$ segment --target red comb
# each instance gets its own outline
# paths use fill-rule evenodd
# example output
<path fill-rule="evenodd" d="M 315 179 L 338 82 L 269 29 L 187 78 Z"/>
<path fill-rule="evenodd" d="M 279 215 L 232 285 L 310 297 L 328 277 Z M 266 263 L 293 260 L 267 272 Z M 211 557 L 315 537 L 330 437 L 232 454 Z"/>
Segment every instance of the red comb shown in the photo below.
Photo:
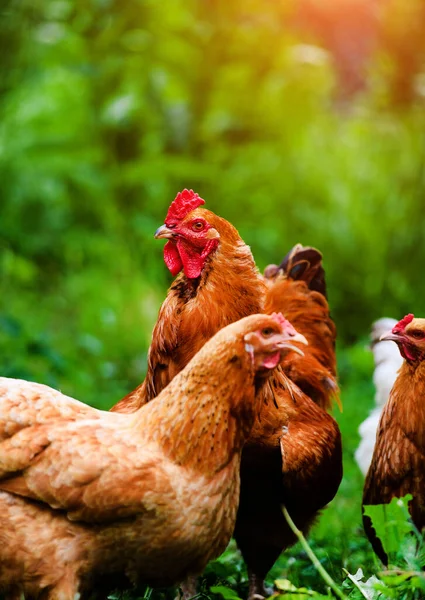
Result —
<path fill-rule="evenodd" d="M 392 330 L 392 333 L 398 333 L 402 332 L 409 323 L 411 323 L 414 318 L 414 315 L 410 313 L 410 314 L 407 315 L 396 324 Z"/>
<path fill-rule="evenodd" d="M 165 219 L 165 224 L 168 226 L 178 224 L 181 220 L 185 218 L 187 214 L 196 208 L 204 204 L 205 202 L 200 196 L 191 190 L 184 189 L 183 191 L 179 193 L 171 204 Z"/>
<path fill-rule="evenodd" d="M 283 313 L 274 313 L 270 316 L 283 328 L 287 328 L 288 326 L 292 327 L 291 323 L 281 314 Z"/>
<path fill-rule="evenodd" d="M 297 332 L 293 325 L 281 314 L 283 313 L 273 313 L 271 316 L 282 328 L 283 331 L 286 335 L 293 336 L 297 335 Z"/>

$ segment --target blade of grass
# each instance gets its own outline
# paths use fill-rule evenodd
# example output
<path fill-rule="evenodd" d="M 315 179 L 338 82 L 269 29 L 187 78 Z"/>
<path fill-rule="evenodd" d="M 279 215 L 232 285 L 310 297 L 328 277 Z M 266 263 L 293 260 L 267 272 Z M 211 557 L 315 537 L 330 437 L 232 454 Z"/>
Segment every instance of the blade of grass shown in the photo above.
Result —
<path fill-rule="evenodd" d="M 341 600 L 348 600 L 348 598 L 339 588 L 335 582 L 321 564 L 311 548 L 303 534 L 296 526 L 289 514 L 285 506 L 282 505 L 282 512 L 289 526 L 300 542 L 312 563 L 325 582 Z"/>

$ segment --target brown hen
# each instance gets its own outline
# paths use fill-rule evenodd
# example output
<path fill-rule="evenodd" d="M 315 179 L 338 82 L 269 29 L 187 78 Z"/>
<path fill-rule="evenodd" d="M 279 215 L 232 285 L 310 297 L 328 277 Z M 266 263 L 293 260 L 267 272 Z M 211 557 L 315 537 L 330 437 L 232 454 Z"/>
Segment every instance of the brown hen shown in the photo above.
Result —
<path fill-rule="evenodd" d="M 241 467 L 241 496 L 234 536 L 247 564 L 250 584 L 249 599 L 265 596 L 264 579 L 281 552 L 297 541 L 282 515 L 281 506 L 285 505 L 298 528 L 306 534 L 323 506 L 332 500 L 338 489 L 342 476 L 342 453 L 340 433 L 336 422 L 324 409 L 330 407 L 332 397 L 337 398 L 335 347 L 336 328 L 330 317 L 326 297 L 325 277 L 320 253 L 312 248 L 303 248 L 299 243 L 287 255 L 280 266 L 271 265 L 264 270 L 268 288 L 265 300 L 265 311 L 270 312 L 279 309 L 295 321 L 309 343 L 302 356 L 294 352 L 287 353 L 282 362 L 282 373 L 276 372 L 270 381 L 276 403 L 270 403 L 261 410 L 243 451 Z M 290 393 L 284 389 L 283 373 L 300 388 L 296 393 Z"/>
<path fill-rule="evenodd" d="M 252 315 L 219 331 L 158 397 L 132 414 L 113 414 L 91 408 L 42 385 L 4 378 L 0 382 L 0 591 L 10 598 L 20 597 L 66 600 L 139 582 L 155 586 L 171 585 L 203 570 L 209 560 L 218 556 L 225 548 L 233 531 L 239 499 L 239 479 L 241 451 L 259 408 L 258 389 L 267 382 L 267 374 L 277 366 L 290 341 L 304 340 L 281 315 Z"/>
<path fill-rule="evenodd" d="M 414 523 L 420 531 L 425 527 L 425 340 L 425 319 L 416 318 L 412 315 L 408 315 L 393 327 L 391 331 L 381 336 L 381 340 L 395 341 L 404 360 L 387 402 L 384 407 L 379 424 L 372 460 L 366 477 L 363 496 L 363 505 L 388 504 L 393 497 L 401 497 L 409 493 L 414 496 L 408 507 Z M 365 531 L 375 552 L 384 564 L 388 564 L 388 558 L 368 516 L 364 515 L 363 520 Z"/>

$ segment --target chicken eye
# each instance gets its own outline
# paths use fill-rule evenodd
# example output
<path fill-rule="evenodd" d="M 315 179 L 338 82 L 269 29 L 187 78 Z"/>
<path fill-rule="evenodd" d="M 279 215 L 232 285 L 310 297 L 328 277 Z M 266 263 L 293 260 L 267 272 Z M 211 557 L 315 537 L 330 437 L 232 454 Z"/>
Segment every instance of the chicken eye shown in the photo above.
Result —
<path fill-rule="evenodd" d="M 410 332 L 410 335 L 416 339 L 423 339 L 424 337 L 424 332 L 420 330 L 415 330 Z"/>
<path fill-rule="evenodd" d="M 274 332 L 274 330 L 272 328 L 268 327 L 266 328 L 264 328 L 261 333 L 265 337 L 270 337 Z"/>
<path fill-rule="evenodd" d="M 191 227 L 193 231 L 198 231 L 196 232 L 202 231 L 205 227 L 205 226 L 204 222 L 200 221 L 196 221 L 192 223 Z"/>

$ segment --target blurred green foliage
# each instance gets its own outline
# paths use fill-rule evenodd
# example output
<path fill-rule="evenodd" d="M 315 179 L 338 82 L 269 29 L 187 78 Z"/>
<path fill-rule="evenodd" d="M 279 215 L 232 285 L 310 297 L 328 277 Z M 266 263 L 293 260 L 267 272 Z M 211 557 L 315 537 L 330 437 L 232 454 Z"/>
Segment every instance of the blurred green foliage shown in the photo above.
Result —
<path fill-rule="evenodd" d="M 418 101 L 402 113 L 390 111 L 385 91 L 384 44 L 375 58 L 371 90 L 342 110 L 332 105 L 333 60 L 296 26 L 296 5 L 255 0 L 167 0 L 161 3 L 139 0 L 127 5 L 114 0 L 5 0 L 1 7 L 2 81 L 0 140 L 0 245 L 1 308 L 3 319 L 48 336 L 60 353 L 63 337 L 72 338 L 79 354 L 104 358 L 106 373 L 116 369 L 134 384 L 143 374 L 134 357 L 143 359 L 152 323 L 169 279 L 162 262 L 160 245 L 151 239 L 176 191 L 190 186 L 207 199 L 207 206 L 232 221 L 252 247 L 260 268 L 279 259 L 295 241 L 315 245 L 324 252 L 331 304 L 343 340 L 352 341 L 367 329 L 371 320 L 385 313 L 400 317 L 408 311 L 422 312 L 425 283 L 420 270 L 425 258 L 423 235 L 424 200 L 425 116 Z M 398 27 L 395 32 L 390 10 L 381 19 L 392 39 L 411 26 L 412 12 L 394 11 L 400 3 L 391 0 Z"/>
<path fill-rule="evenodd" d="M 343 341 L 353 341 L 367 329 L 371 320 L 385 313 L 399 317 L 411 310 L 422 314 L 425 283 L 420 271 L 425 258 L 424 230 L 425 118 L 419 99 L 402 112 L 390 110 L 388 99 L 394 77 L 388 76 L 389 44 L 382 44 L 370 60 L 370 90 L 342 109 L 332 104 L 333 64 L 331 55 L 311 44 L 313 34 L 303 32 L 296 20 L 296 4 L 255 0 L 167 0 L 161 3 L 145 0 L 124 4 L 115 0 L 5 0 L 1 7 L 2 81 L 0 140 L 0 245 L 1 309 L 4 319 L 47 336 L 61 353 L 63 337 L 71 338 L 79 354 L 107 359 L 105 370 L 112 373 L 116 367 L 132 385 L 143 375 L 139 364 L 149 340 L 149 331 L 169 280 L 162 261 L 160 245 L 151 238 L 176 192 L 190 186 L 207 199 L 207 206 L 232 221 L 251 245 L 260 268 L 279 259 L 297 240 L 323 250 L 333 312 Z M 401 10 L 398 0 L 389 0 L 391 7 L 381 18 L 388 39 L 405 39 L 406 49 L 414 11 Z"/>
<path fill-rule="evenodd" d="M 423 0 L 339 0 L 338 4 L 329 0 L 133 0 L 2 0 L 0 14 L 0 374 L 44 382 L 82 400 L 107 409 L 143 379 L 151 329 L 170 280 L 162 260 L 162 248 L 152 237 L 177 191 L 191 187 L 206 199 L 208 207 L 231 221 L 252 248 L 260 268 L 279 260 L 295 242 L 316 246 L 323 252 L 331 306 L 344 350 L 338 357 L 345 412 L 337 416 L 343 434 L 345 475 L 340 492 L 311 535 L 313 548 L 339 582 L 343 566 L 353 574 L 361 563 L 370 577 L 376 566 L 360 523 L 361 475 L 354 462 L 353 451 L 358 442 L 357 428 L 372 402 L 372 360 L 364 347 L 371 320 L 384 315 L 400 317 L 410 311 L 425 316 L 424 240 L 425 136 L 424 92 L 425 18 Z M 279 560 L 269 577 L 287 577 L 298 587 L 307 585 L 326 593 L 307 557 L 297 545 Z M 209 572 L 246 594 L 246 571 L 233 547 Z"/>

